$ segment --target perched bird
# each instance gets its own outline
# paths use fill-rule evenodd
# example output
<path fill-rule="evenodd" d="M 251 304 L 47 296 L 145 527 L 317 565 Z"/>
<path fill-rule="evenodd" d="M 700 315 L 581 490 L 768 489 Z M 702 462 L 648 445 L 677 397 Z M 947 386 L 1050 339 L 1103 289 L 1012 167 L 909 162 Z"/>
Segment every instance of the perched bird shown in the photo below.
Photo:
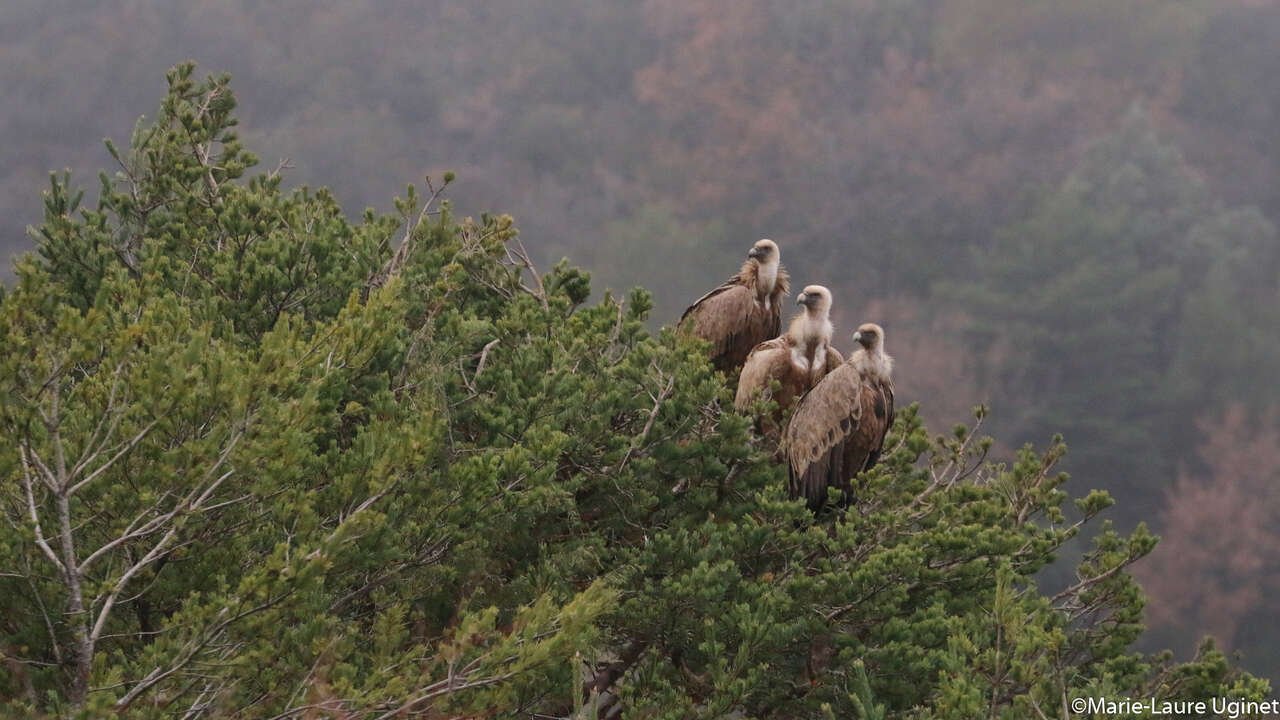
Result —
<path fill-rule="evenodd" d="M 767 435 L 776 436 L 784 416 L 798 398 L 813 387 L 829 372 L 840 366 L 844 361 L 843 356 L 829 344 L 833 330 L 829 317 L 832 300 L 831 292 L 821 285 L 809 285 L 797 297 L 797 304 L 805 309 L 794 318 L 785 334 L 756 346 L 750 353 L 741 372 L 735 398 L 735 408 L 740 412 L 748 410 L 757 399 L 770 393 L 773 381 L 778 381 L 779 387 L 770 395 L 779 408 L 771 419 L 761 419 L 760 428 Z"/>
<path fill-rule="evenodd" d="M 784 434 L 782 448 L 789 464 L 789 491 L 792 498 L 805 498 L 810 509 L 816 511 L 825 504 L 829 487 L 839 487 L 848 503 L 852 489 L 851 481 L 858 473 L 873 467 L 879 458 L 886 435 L 894 420 L 894 393 L 891 378 L 893 359 L 884 352 L 884 331 L 877 324 L 863 324 L 852 337 L 861 346 L 840 366 L 826 375 L 814 388 L 801 398 Z"/>
<path fill-rule="evenodd" d="M 734 377 L 755 345 L 778 336 L 781 326 L 781 301 L 789 291 L 788 275 L 780 263 L 780 252 L 773 240 L 763 239 L 755 243 L 740 271 L 723 284 L 702 297 L 685 311 L 679 323 L 679 328 L 712 343 L 711 358 L 714 368 Z"/>

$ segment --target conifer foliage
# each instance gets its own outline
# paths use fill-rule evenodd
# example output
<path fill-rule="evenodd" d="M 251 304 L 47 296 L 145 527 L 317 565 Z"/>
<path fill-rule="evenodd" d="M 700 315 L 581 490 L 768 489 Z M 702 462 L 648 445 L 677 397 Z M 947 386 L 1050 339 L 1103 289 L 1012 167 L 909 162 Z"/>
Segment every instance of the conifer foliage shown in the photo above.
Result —
<path fill-rule="evenodd" d="M 1145 601 L 1125 568 L 1155 545 L 1143 527 L 1127 538 L 1104 526 L 1078 570 L 1078 582 L 1054 595 L 1038 591 L 1033 575 L 1111 502 L 1103 492 L 1085 494 L 1068 520 L 1059 439 L 1040 454 L 1027 447 L 1008 463 L 990 463 L 976 427 L 931 439 L 911 408 L 901 415 L 882 464 L 862 479 L 847 514 L 815 517 L 784 495 L 782 474 L 738 414 L 695 339 L 644 329 L 652 298 L 641 290 L 589 304 L 589 275 L 565 262 L 540 275 L 507 216 L 456 219 L 435 185 L 397 201 L 398 215 L 350 222 L 326 190 L 283 190 L 279 170 L 248 176 L 257 159 L 238 142 L 227 77 L 198 78 L 189 63 L 173 69 L 158 118 L 140 123 L 127 149 L 108 146 L 118 165 L 91 209 L 66 177 L 52 179 L 37 255 L 21 261 L 0 311 L 0 608 L 0 710 L 35 717 L 215 718 L 598 717 L 1063 717 L 1065 697 L 1114 693 L 1182 699 L 1265 696 L 1267 685 L 1234 669 L 1211 646 L 1186 665 L 1131 652 Z"/>

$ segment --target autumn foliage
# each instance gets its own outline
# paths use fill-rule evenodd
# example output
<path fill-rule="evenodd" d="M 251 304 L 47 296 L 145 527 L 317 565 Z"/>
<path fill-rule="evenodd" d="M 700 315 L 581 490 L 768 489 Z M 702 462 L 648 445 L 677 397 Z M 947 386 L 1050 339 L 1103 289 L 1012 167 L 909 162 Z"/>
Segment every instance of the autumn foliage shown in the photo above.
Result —
<path fill-rule="evenodd" d="M 1259 623 L 1280 611 L 1276 560 L 1271 551 L 1280 545 L 1280 417 L 1275 410 L 1255 414 L 1236 404 L 1217 417 L 1198 421 L 1197 426 L 1202 435 L 1196 457 L 1180 468 L 1167 496 L 1161 519 L 1162 541 L 1157 550 L 1134 570 L 1151 592 L 1149 615 L 1161 638 L 1188 646 L 1199 638 L 1186 636 L 1187 627 L 1201 628 L 1231 650 L 1248 644 Z"/>

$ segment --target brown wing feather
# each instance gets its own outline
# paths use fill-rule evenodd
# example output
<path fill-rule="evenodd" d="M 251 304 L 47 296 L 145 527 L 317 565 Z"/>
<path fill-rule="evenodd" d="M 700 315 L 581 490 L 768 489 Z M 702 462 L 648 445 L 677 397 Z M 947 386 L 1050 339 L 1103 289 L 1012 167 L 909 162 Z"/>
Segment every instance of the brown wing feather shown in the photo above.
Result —
<path fill-rule="evenodd" d="M 844 454 L 843 464 L 846 470 L 846 477 L 838 478 L 842 489 L 848 491 L 847 481 L 867 466 L 873 450 L 877 450 L 883 435 L 883 424 L 884 406 L 878 389 L 873 385 L 865 381 L 860 384 L 857 401 L 861 407 L 861 421 L 846 439 L 843 450 Z"/>
<path fill-rule="evenodd" d="M 741 273 L 731 277 L 719 286 L 703 295 L 684 311 L 678 324 L 683 326 L 686 320 L 693 314 L 708 300 L 722 293 L 735 287 L 740 287 L 745 285 L 745 280 Z"/>
<path fill-rule="evenodd" d="M 840 475 L 832 478 L 833 485 L 840 488 L 848 499 L 853 491 L 851 482 L 859 473 L 872 468 L 878 462 L 888 430 L 893 421 L 892 384 L 865 378 L 861 384 L 858 401 L 861 406 L 862 420 L 844 443 Z"/>
<path fill-rule="evenodd" d="M 707 294 L 687 310 L 682 317 L 681 326 L 700 338 L 712 343 L 711 356 L 718 369 L 722 369 L 719 359 L 738 350 L 743 341 L 744 329 L 756 306 L 754 291 L 742 283 L 732 280 Z M 750 341 L 750 346 L 742 352 L 737 364 L 741 364 L 753 346 L 768 338 L 755 338 Z"/>
<path fill-rule="evenodd" d="M 711 360 L 716 369 L 731 375 L 741 367 L 752 350 L 759 344 L 779 336 L 781 328 L 780 300 L 785 294 L 788 284 L 783 271 L 779 269 L 779 279 L 771 296 L 770 308 L 766 308 L 756 301 L 755 288 L 749 280 L 750 269 L 744 266 L 744 270 L 702 297 L 683 313 L 679 325 L 712 344 Z"/>
<path fill-rule="evenodd" d="M 870 451 L 859 470 L 869 470 L 878 462 L 882 451 L 885 439 L 895 420 L 894 397 L 894 390 L 891 382 L 876 382 L 871 390 L 872 411 L 875 415 L 877 427 L 879 431 L 878 436 L 873 436 Z"/>
<path fill-rule="evenodd" d="M 735 408 L 741 411 L 748 409 L 760 395 L 767 391 L 773 379 L 783 380 L 790 363 L 790 347 L 785 337 L 779 337 L 772 340 L 758 344 L 747 357 L 740 376 L 734 402 Z"/>
<path fill-rule="evenodd" d="M 741 324 L 728 336 L 725 351 L 712 358 L 717 368 L 728 374 L 735 372 L 742 367 L 752 350 L 761 343 L 777 337 L 781 326 L 779 309 L 775 306 L 767 309 L 753 299 L 748 310 L 741 319 Z"/>
<path fill-rule="evenodd" d="M 844 358 L 840 352 L 831 345 L 827 345 L 826 365 L 825 374 L 829 374 L 839 367 L 844 363 Z"/>
<path fill-rule="evenodd" d="M 838 478 L 844 474 L 845 442 L 860 428 L 864 406 L 861 400 L 861 375 L 854 367 L 846 363 L 829 373 L 811 390 L 803 396 L 786 430 L 783 448 L 788 459 L 791 498 L 805 497 L 811 509 L 819 507 L 825 502 L 828 486 L 839 482 Z"/>

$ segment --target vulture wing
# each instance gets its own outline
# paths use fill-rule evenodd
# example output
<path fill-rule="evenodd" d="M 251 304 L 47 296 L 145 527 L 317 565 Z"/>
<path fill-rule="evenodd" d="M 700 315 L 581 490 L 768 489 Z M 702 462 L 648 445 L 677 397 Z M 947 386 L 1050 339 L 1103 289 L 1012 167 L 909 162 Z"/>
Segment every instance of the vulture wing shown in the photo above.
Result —
<path fill-rule="evenodd" d="M 754 289 L 745 284 L 739 276 L 735 277 L 705 295 L 686 310 L 681 319 L 680 326 L 691 330 L 693 334 L 711 343 L 713 347 L 711 358 L 716 368 L 728 373 L 742 366 L 751 350 L 758 344 L 778 335 L 780 328 L 780 311 L 776 306 L 767 310 L 756 302 Z"/>
<path fill-rule="evenodd" d="M 895 419 L 894 398 L 894 390 L 891 382 L 867 383 L 868 388 L 864 392 L 864 407 L 869 407 L 875 418 L 875 423 L 867 423 L 869 430 L 870 451 L 861 466 L 855 473 L 872 468 L 879 460 L 887 434 Z"/>
<path fill-rule="evenodd" d="M 861 374 L 851 365 L 845 363 L 829 373 L 802 398 L 786 430 L 783 447 L 789 463 L 789 490 L 792 498 L 804 497 L 811 509 L 818 509 L 825 503 L 828 485 L 846 485 L 844 462 L 846 455 L 846 442 L 857 433 L 862 422 L 864 405 Z"/>
<path fill-rule="evenodd" d="M 736 410 L 743 411 L 749 409 L 756 399 L 769 389 L 773 378 L 785 382 L 789 370 L 791 349 L 785 337 L 779 337 L 772 340 L 758 344 L 747 358 L 740 375 L 734 403 Z"/>
<path fill-rule="evenodd" d="M 858 473 L 871 468 L 878 461 L 886 434 L 894 419 L 893 390 L 891 383 L 863 377 L 855 367 L 846 363 L 831 372 L 803 397 L 786 431 L 784 446 L 789 465 L 789 490 L 792 498 L 804 497 L 812 510 L 820 509 L 826 500 L 829 487 L 838 487 L 848 496 L 852 490 L 851 481 Z"/>
<path fill-rule="evenodd" d="M 825 374 L 829 374 L 844 364 L 844 356 L 835 348 L 828 344 L 827 349 Z"/>
<path fill-rule="evenodd" d="M 862 420 L 844 442 L 842 466 L 844 476 L 837 479 L 839 487 L 847 493 L 852 489 L 848 482 L 860 472 L 870 469 L 878 462 L 888 430 L 894 419 L 892 384 L 875 380 L 865 379 L 861 384 L 858 400 L 861 406 Z"/>

